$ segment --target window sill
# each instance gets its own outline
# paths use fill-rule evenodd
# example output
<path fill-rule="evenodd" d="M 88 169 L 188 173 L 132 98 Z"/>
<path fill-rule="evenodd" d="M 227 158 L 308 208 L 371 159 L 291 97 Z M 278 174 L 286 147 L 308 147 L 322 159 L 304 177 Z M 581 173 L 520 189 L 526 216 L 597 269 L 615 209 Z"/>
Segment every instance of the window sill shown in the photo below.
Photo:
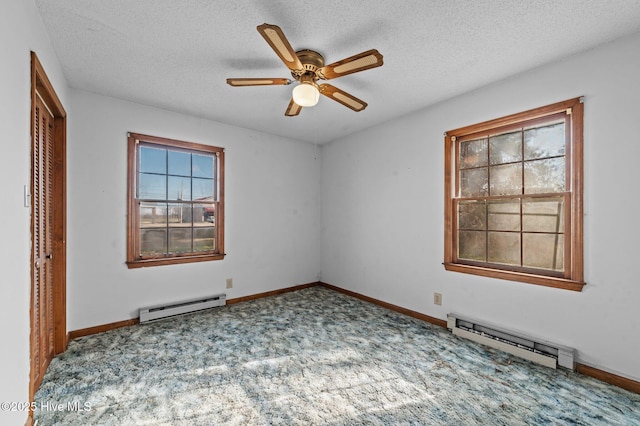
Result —
<path fill-rule="evenodd" d="M 225 258 L 225 254 L 209 254 L 207 255 L 202 255 L 179 257 L 171 257 L 147 259 L 142 260 L 128 261 L 126 262 L 128 269 L 136 268 L 167 265 L 199 262 L 221 260 Z"/>
<path fill-rule="evenodd" d="M 499 270 L 455 263 L 443 263 L 444 266 L 447 271 L 452 271 L 493 278 L 501 279 L 539 285 L 569 290 L 580 292 L 586 283 L 582 281 L 570 280 L 571 279 L 552 277 L 519 272 Z"/>

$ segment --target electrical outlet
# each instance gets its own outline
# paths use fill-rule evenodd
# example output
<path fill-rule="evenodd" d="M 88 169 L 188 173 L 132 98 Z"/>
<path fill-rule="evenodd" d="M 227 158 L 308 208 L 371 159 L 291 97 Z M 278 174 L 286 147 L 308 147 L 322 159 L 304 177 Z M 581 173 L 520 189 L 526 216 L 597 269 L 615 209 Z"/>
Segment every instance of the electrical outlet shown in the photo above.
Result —
<path fill-rule="evenodd" d="M 227 278 L 226 281 L 226 287 L 227 289 L 231 289 L 233 286 L 233 279 L 231 278 Z"/>
<path fill-rule="evenodd" d="M 442 305 L 442 294 L 440 293 L 434 293 L 433 303 L 436 305 Z"/>

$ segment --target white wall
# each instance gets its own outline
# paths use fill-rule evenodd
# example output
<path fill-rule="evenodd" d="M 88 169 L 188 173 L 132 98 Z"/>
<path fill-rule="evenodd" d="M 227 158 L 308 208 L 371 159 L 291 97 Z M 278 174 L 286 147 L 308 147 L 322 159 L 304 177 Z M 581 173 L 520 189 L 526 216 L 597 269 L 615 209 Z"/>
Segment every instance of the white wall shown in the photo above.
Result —
<path fill-rule="evenodd" d="M 0 126 L 2 130 L 0 162 L 0 188 L 2 195 L 0 219 L 0 254 L 2 274 L 0 281 L 0 324 L 4 349 L 0 366 L 0 401 L 28 401 L 29 355 L 30 257 L 30 209 L 23 206 L 23 187 L 30 184 L 30 51 L 35 51 L 65 107 L 67 86 L 34 4 L 29 0 L 3 0 L 0 4 Z M 0 425 L 24 424 L 27 417 L 25 412 L 13 412 L 0 411 Z"/>
<path fill-rule="evenodd" d="M 638 262 L 638 211 L 640 207 L 637 184 L 640 180 L 640 142 L 638 134 L 640 87 L 640 34 L 633 36 L 531 71 L 322 147 L 322 281 L 445 320 L 447 312 L 458 312 L 544 337 L 577 348 L 580 362 L 634 379 L 640 379 L 640 324 L 638 312 L 640 281 L 633 266 Z M 585 271 L 587 285 L 581 293 L 444 271 L 443 265 L 443 197 L 444 131 L 582 95 L 585 96 Z M 437 306 L 432 303 L 434 291 L 443 293 L 443 306 Z"/>
<path fill-rule="evenodd" d="M 226 292 L 228 299 L 316 281 L 320 271 L 320 169 L 319 148 L 315 146 L 97 95 L 72 89 L 68 138 L 68 329 L 73 330 L 138 317 L 138 307 Z M 130 269 L 126 265 L 126 182 L 127 136 L 128 131 L 225 147 L 226 151 L 225 245 L 226 259 L 219 261 Z M 225 278 L 233 278 L 233 289 L 225 289 Z"/>

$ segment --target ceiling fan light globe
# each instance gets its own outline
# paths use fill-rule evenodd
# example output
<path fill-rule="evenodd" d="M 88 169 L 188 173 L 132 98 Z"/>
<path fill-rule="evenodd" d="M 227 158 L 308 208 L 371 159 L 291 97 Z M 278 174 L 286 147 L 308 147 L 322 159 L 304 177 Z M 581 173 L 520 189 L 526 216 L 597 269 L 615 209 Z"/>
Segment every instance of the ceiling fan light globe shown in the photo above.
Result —
<path fill-rule="evenodd" d="M 302 83 L 298 85 L 293 89 L 292 96 L 295 103 L 303 107 L 310 107 L 314 106 L 318 103 L 319 97 L 319 91 L 317 87 L 313 84 L 309 83 Z"/>

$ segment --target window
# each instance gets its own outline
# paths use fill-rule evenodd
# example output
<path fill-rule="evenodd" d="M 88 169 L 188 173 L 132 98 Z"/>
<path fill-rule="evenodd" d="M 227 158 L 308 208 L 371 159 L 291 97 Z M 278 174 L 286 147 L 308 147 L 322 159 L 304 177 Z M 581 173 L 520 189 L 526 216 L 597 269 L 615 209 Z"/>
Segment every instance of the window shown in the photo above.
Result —
<path fill-rule="evenodd" d="M 583 286 L 582 187 L 583 106 L 580 97 L 502 118 L 450 131 L 445 134 L 445 266 L 447 270 L 580 291 Z"/>
<path fill-rule="evenodd" d="M 131 133 L 128 138 L 128 229 L 127 264 L 129 268 L 223 259 L 224 252 L 224 149 L 217 147 Z"/>

